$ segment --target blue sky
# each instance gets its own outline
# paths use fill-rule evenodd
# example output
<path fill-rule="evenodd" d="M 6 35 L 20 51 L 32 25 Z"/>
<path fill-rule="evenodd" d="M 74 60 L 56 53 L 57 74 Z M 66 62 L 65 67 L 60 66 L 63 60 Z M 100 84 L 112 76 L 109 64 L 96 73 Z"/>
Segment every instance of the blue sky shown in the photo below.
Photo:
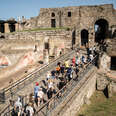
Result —
<path fill-rule="evenodd" d="M 25 16 L 27 18 L 34 17 L 32 16 L 37 16 L 39 13 L 40 8 L 50 8 L 57 7 L 70 6 L 74 6 L 91 5 L 108 4 L 113 4 L 116 10 L 116 0 L 0 0 L 0 19 L 5 19 L 5 20 L 11 17 L 15 18 L 16 20 L 18 16 Z"/>

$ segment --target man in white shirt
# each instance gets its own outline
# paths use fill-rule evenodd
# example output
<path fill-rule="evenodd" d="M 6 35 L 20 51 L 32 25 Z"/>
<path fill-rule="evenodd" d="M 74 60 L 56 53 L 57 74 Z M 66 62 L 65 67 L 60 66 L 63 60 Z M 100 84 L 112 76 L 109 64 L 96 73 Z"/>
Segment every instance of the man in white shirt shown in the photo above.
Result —
<path fill-rule="evenodd" d="M 44 91 L 43 93 L 42 88 L 39 89 L 41 90 L 39 90 L 37 95 L 38 99 L 38 107 L 40 104 L 43 100 L 44 96 Z"/>
<path fill-rule="evenodd" d="M 32 102 L 31 104 L 30 102 L 26 108 L 26 114 L 30 116 L 33 116 L 34 112 L 34 110 L 32 106 Z"/>

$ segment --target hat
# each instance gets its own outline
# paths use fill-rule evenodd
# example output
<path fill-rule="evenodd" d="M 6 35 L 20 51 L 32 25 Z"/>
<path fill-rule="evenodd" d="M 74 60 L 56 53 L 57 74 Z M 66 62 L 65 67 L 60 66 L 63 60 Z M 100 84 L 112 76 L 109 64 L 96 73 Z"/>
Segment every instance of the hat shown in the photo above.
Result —
<path fill-rule="evenodd" d="M 36 86 L 40 85 L 38 84 L 40 83 L 36 82 Z"/>

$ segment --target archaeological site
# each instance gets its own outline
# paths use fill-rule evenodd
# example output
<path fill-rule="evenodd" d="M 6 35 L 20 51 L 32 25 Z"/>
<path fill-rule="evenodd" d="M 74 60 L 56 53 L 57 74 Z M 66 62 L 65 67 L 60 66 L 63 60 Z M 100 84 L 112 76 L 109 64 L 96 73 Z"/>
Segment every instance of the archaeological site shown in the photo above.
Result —
<path fill-rule="evenodd" d="M 116 92 L 116 27 L 116 10 L 113 6 L 113 4 L 103 4 L 105 5 L 83 6 L 76 6 L 56 8 L 41 8 L 38 16 L 33 17 L 29 19 L 25 19 L 25 17 L 23 17 L 18 21 L 13 18 L 6 20 L 0 19 L 0 116 L 13 116 L 11 112 L 14 106 L 13 104 L 17 99 L 20 95 L 21 101 L 23 107 L 28 100 L 28 96 L 33 92 L 36 81 L 42 86 L 43 90 L 46 88 L 46 77 L 47 73 L 51 71 L 56 69 L 56 77 L 55 84 L 59 75 L 57 68 L 58 65 L 61 68 L 60 62 L 62 64 L 66 61 L 70 62 L 70 67 L 74 70 L 73 79 L 71 76 L 67 76 L 68 74 L 68 70 L 65 66 L 67 72 L 66 75 L 68 79 L 67 84 L 58 90 L 56 89 L 54 94 L 50 100 L 45 95 L 43 103 L 35 108 L 36 110 L 33 115 L 38 116 L 75 116 L 75 115 L 83 104 L 89 104 L 89 99 L 93 93 L 97 90 L 104 92 L 107 98 L 111 97 L 114 92 Z M 81 63 L 74 62 L 77 58 L 81 60 Z M 83 61 L 83 56 L 88 61 Z M 78 69 L 77 73 L 75 70 Z"/>

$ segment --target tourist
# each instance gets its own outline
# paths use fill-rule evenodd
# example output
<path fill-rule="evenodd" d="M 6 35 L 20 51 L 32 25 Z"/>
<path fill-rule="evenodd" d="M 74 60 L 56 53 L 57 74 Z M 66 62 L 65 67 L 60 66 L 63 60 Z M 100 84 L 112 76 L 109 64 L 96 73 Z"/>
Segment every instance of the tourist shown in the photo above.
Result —
<path fill-rule="evenodd" d="M 69 60 L 65 61 L 64 65 L 65 63 L 65 68 L 68 69 L 69 67 L 69 61 L 67 61 Z"/>
<path fill-rule="evenodd" d="M 48 71 L 46 76 L 46 80 L 49 80 L 51 77 L 51 75 L 49 71 Z"/>
<path fill-rule="evenodd" d="M 47 96 L 48 100 L 52 98 L 53 94 L 53 89 L 51 88 L 50 87 L 47 91 Z"/>
<path fill-rule="evenodd" d="M 74 68 L 75 65 L 75 57 L 73 57 L 72 62 Z"/>
<path fill-rule="evenodd" d="M 52 79 L 55 79 L 56 73 L 56 72 L 57 71 L 53 70 L 52 69 L 51 74 Z"/>
<path fill-rule="evenodd" d="M 46 88 L 50 89 L 50 88 L 54 89 L 54 86 L 53 79 L 49 79 L 48 82 L 48 87 Z"/>
<path fill-rule="evenodd" d="M 22 105 L 20 97 L 18 97 L 18 98 L 14 105 L 15 108 L 13 108 L 17 110 L 15 111 L 19 114 L 21 114 L 22 110 Z"/>
<path fill-rule="evenodd" d="M 35 102 L 37 105 L 38 101 L 37 96 L 39 89 L 40 89 L 39 84 L 37 81 L 36 84 L 34 88 L 34 92 Z"/>
<path fill-rule="evenodd" d="M 67 70 L 67 78 L 69 82 L 72 78 L 72 73 L 73 71 L 71 65 Z"/>
<path fill-rule="evenodd" d="M 61 70 L 61 73 L 63 77 L 64 75 L 65 68 L 63 63 L 60 70 Z"/>
<path fill-rule="evenodd" d="M 29 102 L 29 103 L 26 107 L 26 116 L 33 116 L 34 114 L 34 110 L 33 106 L 31 102 Z"/>
<path fill-rule="evenodd" d="M 56 68 L 56 73 L 58 77 L 60 73 L 60 67 L 59 64 Z"/>
<path fill-rule="evenodd" d="M 37 95 L 38 99 L 38 105 L 39 107 L 40 103 L 42 103 L 44 98 L 44 94 L 42 90 L 42 88 L 40 88 Z"/>

